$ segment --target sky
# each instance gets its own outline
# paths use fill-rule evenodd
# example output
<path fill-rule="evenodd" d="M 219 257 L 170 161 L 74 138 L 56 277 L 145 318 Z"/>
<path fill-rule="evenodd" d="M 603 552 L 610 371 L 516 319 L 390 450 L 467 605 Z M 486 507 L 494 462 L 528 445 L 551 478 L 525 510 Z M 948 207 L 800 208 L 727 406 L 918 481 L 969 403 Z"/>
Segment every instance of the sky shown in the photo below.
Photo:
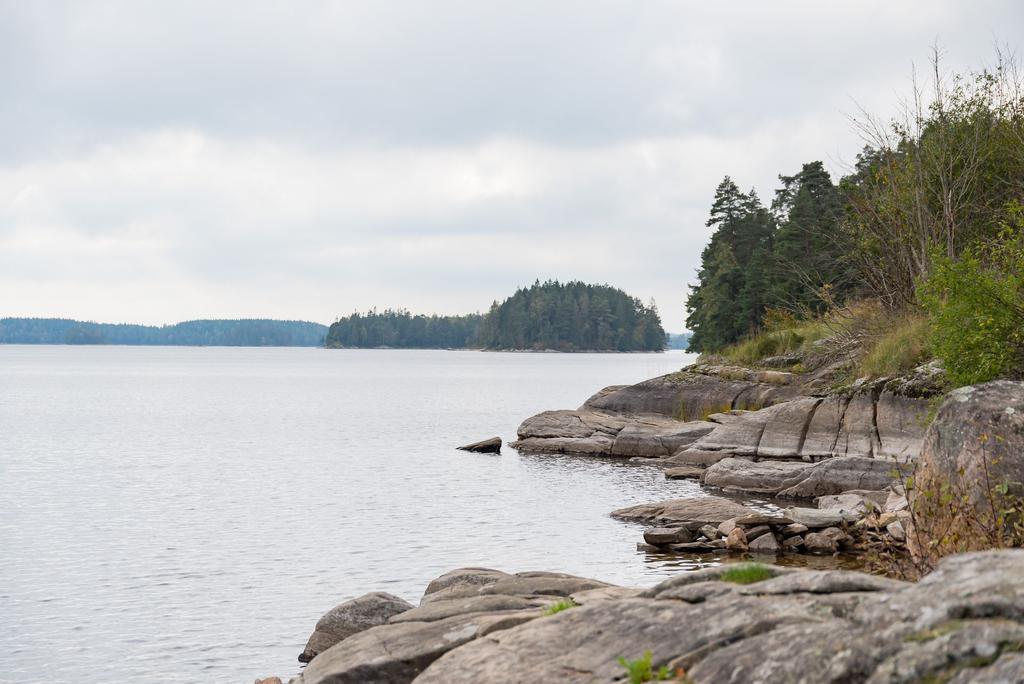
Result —
<path fill-rule="evenodd" d="M 884 118 L 910 90 L 912 68 L 926 69 L 931 45 L 940 44 L 950 72 L 992 64 L 996 44 L 1021 49 L 1024 4 L 1014 0 L 899 2 L 559 2 L 390 2 L 32 1 L 0 1 L 0 316 L 58 316 L 105 322 L 169 323 L 192 318 L 270 317 L 330 322 L 357 309 L 401 307 L 417 312 L 450 314 L 480 311 L 539 278 L 614 284 L 646 302 L 654 298 L 668 331 L 684 330 L 685 299 L 710 230 L 704 225 L 716 186 L 725 174 L 770 202 L 779 174 L 794 174 L 804 162 L 821 159 L 836 178 L 846 172 L 863 144 L 849 120 L 862 108 Z"/>

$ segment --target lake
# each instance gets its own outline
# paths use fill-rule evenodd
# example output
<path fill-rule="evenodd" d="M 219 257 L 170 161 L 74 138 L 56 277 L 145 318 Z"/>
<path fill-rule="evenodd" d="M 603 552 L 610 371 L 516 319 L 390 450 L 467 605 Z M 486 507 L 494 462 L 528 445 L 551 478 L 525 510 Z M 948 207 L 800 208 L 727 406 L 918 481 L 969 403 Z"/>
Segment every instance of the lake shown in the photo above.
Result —
<path fill-rule="evenodd" d="M 495 435 L 512 440 L 520 420 L 545 409 L 574 408 L 604 385 L 630 383 L 677 370 L 694 359 L 688 354 L 529 354 L 452 351 L 143 347 L 0 346 L 0 680 L 62 682 L 249 682 L 262 675 L 292 676 L 299 668 L 296 658 L 319 616 L 340 601 L 380 589 L 417 601 L 429 579 L 459 565 L 489 566 L 508 571 L 559 570 L 619 583 L 646 584 L 698 562 L 648 556 L 635 550 L 640 528 L 612 520 L 607 514 L 620 506 L 697 493 L 692 481 L 665 481 L 659 469 L 602 459 L 520 455 L 506 446 L 501 455 L 469 454 L 453 447 Z"/>

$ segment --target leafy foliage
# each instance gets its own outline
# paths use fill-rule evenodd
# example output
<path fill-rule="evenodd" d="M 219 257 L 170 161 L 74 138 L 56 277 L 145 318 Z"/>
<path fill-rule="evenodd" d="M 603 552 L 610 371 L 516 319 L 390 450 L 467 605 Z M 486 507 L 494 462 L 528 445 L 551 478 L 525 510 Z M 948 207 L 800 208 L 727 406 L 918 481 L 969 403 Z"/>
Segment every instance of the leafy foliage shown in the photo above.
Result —
<path fill-rule="evenodd" d="M 667 666 L 663 666 L 656 671 L 653 669 L 652 660 L 652 651 L 646 651 L 640 659 L 630 660 L 623 657 L 619 657 L 617 662 L 626 670 L 629 677 L 630 684 L 641 684 L 652 681 L 665 681 L 670 680 L 672 676 Z"/>
<path fill-rule="evenodd" d="M 547 606 L 544 610 L 544 615 L 553 615 L 578 606 L 578 604 L 571 598 L 566 598 L 555 602 Z"/>
<path fill-rule="evenodd" d="M 22 318 L 0 318 L 0 343 L 13 344 L 75 344 L 213 346 L 322 346 L 327 329 L 325 325 L 310 322 L 257 319 L 225 320 L 194 320 L 166 326 L 151 326 L 124 324 L 105 324 L 64 319 Z"/>
<path fill-rule="evenodd" d="M 1024 378 L 1024 211 L 1020 205 L 1012 205 L 998 239 L 989 246 L 968 247 L 957 261 L 941 254 L 934 255 L 934 269 L 931 275 L 919 283 L 918 295 L 931 320 L 931 345 L 943 363 L 952 382 L 957 385 L 973 384 L 1001 377 Z"/>

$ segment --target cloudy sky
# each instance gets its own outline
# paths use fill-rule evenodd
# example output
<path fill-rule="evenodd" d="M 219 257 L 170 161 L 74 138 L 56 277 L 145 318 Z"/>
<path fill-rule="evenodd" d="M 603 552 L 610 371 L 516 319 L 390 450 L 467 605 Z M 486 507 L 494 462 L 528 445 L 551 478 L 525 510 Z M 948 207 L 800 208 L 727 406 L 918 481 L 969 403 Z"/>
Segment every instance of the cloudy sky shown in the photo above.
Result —
<path fill-rule="evenodd" d="M 328 321 L 359 308 L 401 306 L 420 312 L 457 313 L 479 310 L 539 277 L 611 283 L 646 301 L 654 297 L 670 330 L 682 330 L 686 292 L 708 234 L 704 224 L 714 188 L 725 173 L 769 199 L 778 173 L 794 173 L 804 161 L 820 159 L 840 175 L 862 145 L 847 120 L 861 105 L 884 116 L 908 89 L 912 64 L 924 65 L 933 42 L 943 45 L 950 70 L 990 63 L 994 44 L 1020 41 L 1024 3 L 1009 1 L 826 2 L 403 2 L 62 2 L 0 0 L 0 316 L 62 316 L 103 321 L 162 323 L 198 317 L 278 317 Z"/>

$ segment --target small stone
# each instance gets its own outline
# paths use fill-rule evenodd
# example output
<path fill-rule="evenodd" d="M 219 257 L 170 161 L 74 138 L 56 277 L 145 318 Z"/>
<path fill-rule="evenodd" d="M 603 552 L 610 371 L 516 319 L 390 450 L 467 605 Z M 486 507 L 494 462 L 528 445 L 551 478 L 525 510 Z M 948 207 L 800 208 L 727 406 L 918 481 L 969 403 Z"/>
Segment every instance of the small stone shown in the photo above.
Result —
<path fill-rule="evenodd" d="M 902 523 L 898 521 L 893 521 L 886 526 L 886 529 L 890 536 L 891 536 L 898 541 L 906 541 L 906 535 Z"/>
<path fill-rule="evenodd" d="M 693 552 L 712 551 L 716 550 L 716 547 L 707 542 L 702 542 L 698 541 L 689 543 L 675 544 L 668 546 L 672 551 L 681 552 Z"/>
<path fill-rule="evenodd" d="M 736 519 L 730 519 L 732 520 L 727 520 L 719 524 L 718 529 L 718 533 L 723 537 L 727 537 L 737 526 Z"/>
<path fill-rule="evenodd" d="M 891 523 L 897 520 L 897 516 L 895 512 L 886 512 L 879 515 L 877 519 L 877 525 L 883 527 L 887 527 Z"/>
<path fill-rule="evenodd" d="M 719 537 L 719 534 L 717 526 L 708 524 L 701 527 L 699 532 L 704 535 L 709 541 L 713 541 Z"/>
<path fill-rule="evenodd" d="M 747 540 L 751 541 L 767 533 L 771 532 L 771 528 L 766 525 L 761 525 L 744 530 Z"/>
<path fill-rule="evenodd" d="M 780 547 L 774 535 L 769 532 L 758 537 L 749 543 L 748 547 L 751 552 L 771 554 L 778 553 Z"/>
<path fill-rule="evenodd" d="M 783 534 L 787 536 L 802 535 L 807 532 L 809 528 L 807 526 L 800 523 L 794 523 L 787 526 L 783 529 Z"/>
<path fill-rule="evenodd" d="M 658 527 L 645 530 L 644 535 L 644 539 L 648 544 L 657 545 L 661 545 L 673 543 L 684 543 L 692 541 L 692 534 L 684 527 Z"/>
<path fill-rule="evenodd" d="M 726 540 L 720 538 L 714 540 L 710 542 L 710 545 L 716 548 L 720 549 L 726 547 Z"/>
<path fill-rule="evenodd" d="M 637 552 L 656 553 L 663 553 L 666 551 L 662 548 L 654 545 L 643 543 L 637 543 L 636 548 Z"/>
<path fill-rule="evenodd" d="M 834 527 L 830 527 L 822 530 L 820 532 L 810 533 L 805 536 L 805 546 L 808 551 L 814 553 L 834 553 L 838 550 L 840 545 L 847 543 L 850 539 L 847 534 L 838 528 Z"/>
<path fill-rule="evenodd" d="M 784 549 L 789 550 L 795 550 L 799 547 L 804 545 L 804 540 L 802 536 L 797 535 L 784 539 L 782 545 Z"/>
<path fill-rule="evenodd" d="M 256 680 L 254 684 L 282 684 L 282 681 L 279 677 L 274 676 Z"/>
<path fill-rule="evenodd" d="M 729 533 L 725 541 L 725 548 L 732 551 L 748 551 L 748 543 L 743 529 L 735 526 Z"/>

